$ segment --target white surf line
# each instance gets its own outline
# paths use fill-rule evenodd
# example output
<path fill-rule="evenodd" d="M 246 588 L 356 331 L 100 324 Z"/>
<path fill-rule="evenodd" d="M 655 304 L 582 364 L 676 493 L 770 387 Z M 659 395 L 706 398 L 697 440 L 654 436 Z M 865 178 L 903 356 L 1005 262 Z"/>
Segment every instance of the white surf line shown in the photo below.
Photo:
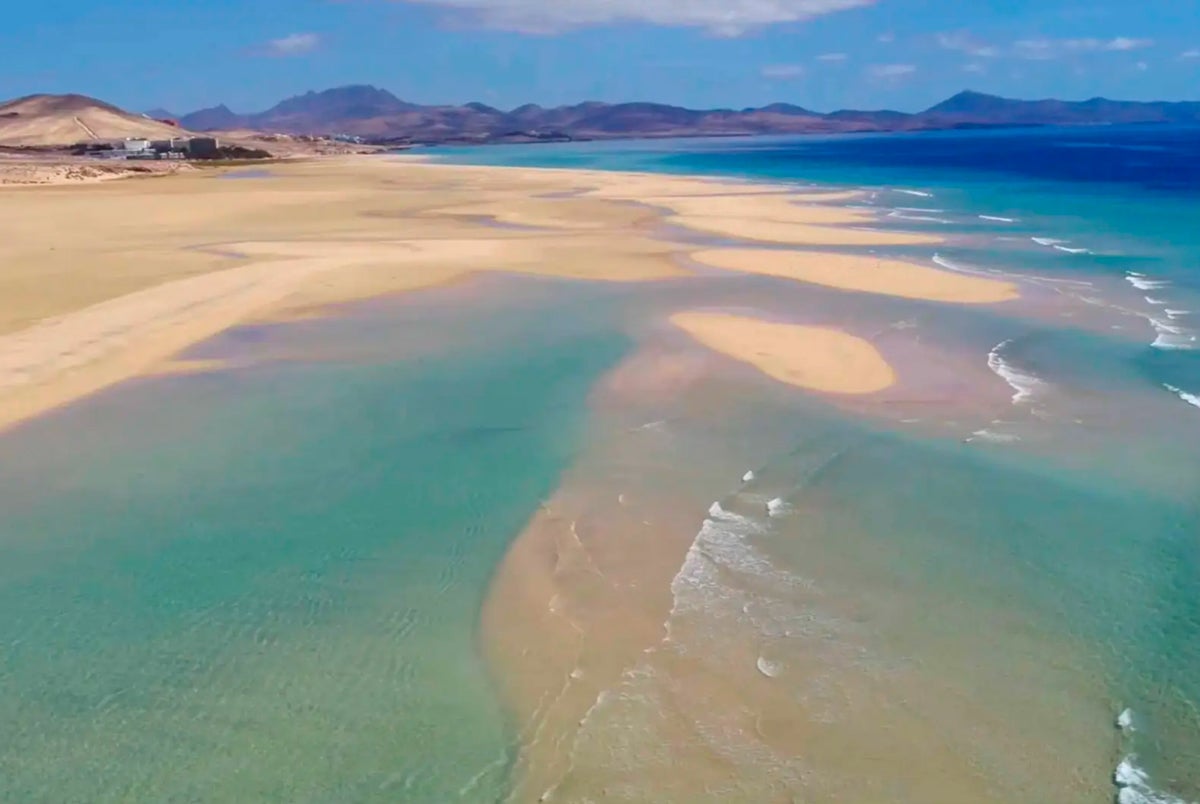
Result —
<path fill-rule="evenodd" d="M 1200 395 L 1189 393 L 1175 386 L 1165 383 L 1163 387 L 1175 394 L 1185 402 L 1195 407 L 1200 408 Z"/>
<path fill-rule="evenodd" d="M 989 369 L 1002 378 L 1015 392 L 1011 401 L 1015 405 L 1026 403 L 1033 397 L 1037 390 L 1044 387 L 1046 383 L 1038 377 L 1024 373 L 1007 362 L 1002 355 L 1003 350 L 1014 342 L 1011 338 L 998 344 L 989 352 L 987 360 Z"/>

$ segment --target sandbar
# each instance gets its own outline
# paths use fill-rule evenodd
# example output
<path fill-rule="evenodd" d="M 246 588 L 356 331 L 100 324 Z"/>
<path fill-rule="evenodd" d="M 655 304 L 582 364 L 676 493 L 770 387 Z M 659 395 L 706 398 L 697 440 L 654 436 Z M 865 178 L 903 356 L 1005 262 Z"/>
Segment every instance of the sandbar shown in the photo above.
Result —
<path fill-rule="evenodd" d="M 689 311 L 672 315 L 670 321 L 697 341 L 710 349 L 752 366 L 775 380 L 810 390 L 834 394 L 868 394 L 884 390 L 895 383 L 896 374 L 875 347 L 866 340 L 836 329 L 775 322 L 724 313 Z"/>
<path fill-rule="evenodd" d="M 873 293 L 912 299 L 969 304 L 991 304 L 1017 299 L 1020 295 L 1017 286 L 1010 282 L 953 272 L 902 261 L 858 255 L 813 252 L 745 249 L 716 249 L 697 252 L 690 255 L 697 262 L 717 268 L 786 278 L 849 291 Z"/>
<path fill-rule="evenodd" d="M 274 164 L 269 175 L 222 182 L 223 170 L 193 171 L 146 181 L 0 189 L 0 214 L 9 226 L 0 248 L 0 428 L 132 376 L 149 372 L 191 345 L 242 322 L 288 320 L 313 314 L 333 304 L 456 282 L 481 273 L 496 272 L 610 282 L 638 282 L 684 278 L 692 274 L 680 258 L 697 248 L 661 226 L 668 222 L 739 236 L 815 245 L 912 242 L 910 235 L 864 228 L 874 220 L 871 213 L 835 206 L 853 197 L 850 193 L 800 192 L 766 183 L 597 171 L 443 165 L 378 156 L 335 156 Z"/>

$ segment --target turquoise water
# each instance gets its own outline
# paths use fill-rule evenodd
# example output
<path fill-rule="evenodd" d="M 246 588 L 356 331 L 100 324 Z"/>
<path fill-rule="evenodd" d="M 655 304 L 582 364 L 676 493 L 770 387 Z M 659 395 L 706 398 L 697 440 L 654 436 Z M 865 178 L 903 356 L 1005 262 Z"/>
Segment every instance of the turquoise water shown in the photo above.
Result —
<path fill-rule="evenodd" d="M 843 293 L 773 279 L 711 273 L 691 281 L 631 287 L 501 279 L 350 308 L 324 321 L 240 328 L 192 351 L 192 358 L 230 358 L 228 370 L 128 383 L 0 435 L 0 801 L 496 801 L 505 799 L 518 761 L 515 730 L 476 651 L 477 617 L 490 577 L 508 546 L 590 443 L 628 451 L 598 487 L 624 490 L 654 520 L 655 488 L 694 476 L 695 500 L 673 493 L 698 530 L 674 580 L 664 640 L 597 701 L 574 738 L 573 764 L 556 800 L 705 801 L 1111 801 L 1118 767 L 1124 803 L 1200 799 L 1200 408 L 1192 309 L 1198 309 L 1196 199 L 1176 183 L 1065 180 L 1059 158 L 1031 172 L 1027 140 L 928 138 L 577 145 L 450 152 L 451 159 L 749 176 L 861 189 L 889 224 L 946 233 L 947 245 L 897 256 L 1015 277 L 1028 299 L 999 309 L 964 308 Z M 692 306 L 735 306 L 869 334 L 899 369 L 901 385 L 877 398 L 836 406 L 728 365 L 609 433 L 587 408 L 596 381 L 633 349 L 628 329 L 674 351 L 697 348 L 661 326 L 663 315 Z M 996 165 L 936 165 L 983 142 Z M 608 494 L 587 533 L 603 535 Z M 1128 706 L 1132 728 L 1115 724 Z"/>
<path fill-rule="evenodd" d="M 886 720 L 878 728 L 910 728 L 922 721 L 987 772 L 996 799 L 1149 802 L 1200 801 L 1200 426 L 1200 154 L 1196 131 L 1153 127 L 1133 130 L 1002 132 L 911 136 L 581 144 L 445 151 L 443 158 L 455 161 L 731 176 L 864 191 L 859 201 L 879 211 L 884 225 L 942 233 L 948 242 L 934 249 L 894 249 L 896 256 L 1020 280 L 1028 299 L 1002 311 L 909 310 L 936 342 L 957 345 L 1014 397 L 1010 406 L 982 424 L 959 412 L 930 410 L 882 432 L 841 420 L 813 436 L 797 433 L 777 451 L 764 451 L 755 482 L 731 489 L 697 538 L 707 558 L 692 569 L 727 593 L 703 622 L 740 624 L 726 635 L 730 645 L 752 633 L 776 679 L 827 643 L 779 636 L 815 615 L 794 592 L 763 582 L 759 559 L 824 588 L 822 615 L 856 627 L 833 627 L 827 638 L 853 644 L 864 626 L 883 665 L 921 667 L 919 684 L 899 673 L 882 688 L 927 713 L 914 721 Z M 741 616 L 749 598 L 793 607 L 785 617 Z M 833 783 L 816 798 L 871 794 Z M 764 500 L 777 497 L 790 516 L 765 517 Z M 856 716 L 848 703 L 831 716 L 852 729 Z M 904 316 L 904 305 L 894 305 L 884 322 Z M 780 779 L 798 766 L 779 759 Z M 793 303 L 784 314 L 804 317 L 806 309 Z"/>
<path fill-rule="evenodd" d="M 0 439 L 0 799 L 7 801 L 495 801 L 506 791 L 513 736 L 475 649 L 475 623 L 489 577 L 509 543 L 556 484 L 583 438 L 586 392 L 627 346 L 603 321 L 605 304 L 592 299 L 587 310 L 550 330 L 531 321 L 528 302 L 485 307 L 466 328 L 449 307 L 378 306 L 323 323 L 238 329 L 199 351 L 251 361 L 249 367 L 204 375 L 135 382 L 29 423 Z M 312 359 L 317 344 L 337 359 Z"/>

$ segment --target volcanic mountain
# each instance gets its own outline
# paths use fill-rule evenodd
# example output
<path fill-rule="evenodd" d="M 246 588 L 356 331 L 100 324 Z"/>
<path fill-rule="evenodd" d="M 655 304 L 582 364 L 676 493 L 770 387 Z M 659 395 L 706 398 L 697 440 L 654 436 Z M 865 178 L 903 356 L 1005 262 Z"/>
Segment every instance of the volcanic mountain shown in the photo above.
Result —
<path fill-rule="evenodd" d="M 369 86 L 349 86 L 296 96 L 260 113 L 239 115 L 222 106 L 183 116 L 181 123 L 196 130 L 240 128 L 290 133 L 354 135 L 377 141 L 466 142 L 559 139 L 903 131 L 1004 126 L 1187 122 L 1200 122 L 1200 103 L 1137 102 L 1115 101 L 1098 98 L 1080 102 L 1053 100 L 1023 101 L 966 91 L 921 112 L 843 110 L 825 114 L 782 102 L 759 108 L 700 110 L 655 103 L 611 103 L 591 102 L 548 108 L 532 104 L 505 111 L 478 102 L 457 106 L 425 106 L 405 102 L 385 90 Z"/>

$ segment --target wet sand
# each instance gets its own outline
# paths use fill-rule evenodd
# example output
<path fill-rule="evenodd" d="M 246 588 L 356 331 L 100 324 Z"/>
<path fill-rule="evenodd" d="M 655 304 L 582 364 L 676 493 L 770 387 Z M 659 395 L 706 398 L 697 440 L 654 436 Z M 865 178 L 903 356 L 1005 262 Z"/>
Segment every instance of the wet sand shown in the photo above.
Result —
<path fill-rule="evenodd" d="M 12 234 L 0 247 L 0 428 L 147 370 L 186 347 L 245 320 L 293 317 L 340 302 L 443 284 L 483 272 L 512 272 L 595 281 L 648 281 L 687 276 L 679 259 L 696 248 L 654 234 L 668 220 L 712 232 L 716 217 L 736 227 L 788 226 L 790 240 L 811 245 L 914 242 L 908 234 L 869 229 L 865 214 L 819 203 L 846 201 L 845 194 L 796 194 L 766 185 L 597 172 L 445 166 L 385 157 L 339 157 L 273 166 L 270 177 L 222 181 L 218 172 L 80 187 L 25 188 L 0 191 L 0 210 Z M 663 214 L 674 204 L 688 215 Z"/>
<path fill-rule="evenodd" d="M 1011 298 L 1007 286 L 916 266 L 864 272 L 841 256 L 822 269 L 794 253 L 704 249 L 660 235 L 664 223 L 746 239 L 816 247 L 842 245 L 904 245 L 935 241 L 926 236 L 871 229 L 874 217 L 838 206 L 852 194 L 793 193 L 785 188 L 696 179 L 562 170 L 455 167 L 386 158 L 351 157 L 276 166 L 269 177 L 219 181 L 220 174 L 185 175 L 149 182 L 0 192 L 0 210 L 16 235 L 0 244 L 0 428 L 141 373 L 212 371 L 212 361 L 172 360 L 184 349 L 241 323 L 313 316 L 339 303 L 437 286 L 492 272 L 607 282 L 686 281 L 685 256 L 737 271 L 803 280 L 834 288 L 976 304 Z M 484 647 L 520 729 L 522 752 L 516 790 L 540 794 L 570 775 L 583 722 L 602 690 L 614 689 L 648 649 L 658 646 L 671 605 L 671 581 L 696 534 L 695 493 L 719 493 L 727 479 L 709 475 L 702 455 L 624 449 L 621 439 L 581 457 L 578 477 L 604 466 L 602 482 L 565 483 L 515 543 L 498 571 L 484 616 Z M 896 383 L 896 374 L 868 339 L 839 329 L 685 310 L 671 319 L 677 335 L 695 338 L 695 350 L 640 353 L 594 391 L 598 406 L 633 416 L 629 431 L 654 434 L 654 412 L 667 416 L 710 369 L 703 348 L 750 365 L 796 390 L 868 397 Z M 723 771 L 708 750 L 697 749 L 682 724 L 660 729 L 666 755 L 698 772 L 679 775 L 680 796 L 719 787 Z M 654 499 L 638 499 L 632 488 L 647 474 L 657 477 Z M 678 679 L 701 687 L 714 681 L 680 665 Z M 768 711 L 778 690 L 769 687 L 755 707 Z M 940 788 L 969 796 L 977 791 L 967 783 Z M 716 700 L 730 691 L 719 684 L 707 693 Z M 779 737 L 789 747 L 805 734 Z"/>
<path fill-rule="evenodd" d="M 833 329 L 772 322 L 758 319 L 717 313 L 685 312 L 671 316 L 671 322 L 702 344 L 733 359 L 752 365 L 769 377 L 801 388 L 833 394 L 868 394 L 885 389 L 895 382 L 895 373 L 875 347 L 864 339 Z"/>
<path fill-rule="evenodd" d="M 992 304 L 1014 300 L 1020 296 L 1014 283 L 953 272 L 901 261 L 858 255 L 814 252 L 722 249 L 701 251 L 690 256 L 697 262 L 714 267 L 792 279 L 849 291 L 884 294 L 904 298 L 965 304 Z"/>

